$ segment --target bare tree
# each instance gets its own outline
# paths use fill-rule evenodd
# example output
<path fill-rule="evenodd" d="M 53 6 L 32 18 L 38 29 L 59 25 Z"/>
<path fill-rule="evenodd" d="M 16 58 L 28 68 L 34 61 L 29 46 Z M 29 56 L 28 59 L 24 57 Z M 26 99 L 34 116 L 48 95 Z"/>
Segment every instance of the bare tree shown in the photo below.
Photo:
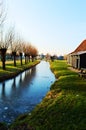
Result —
<path fill-rule="evenodd" d="M 22 38 L 21 40 L 20 36 L 18 39 L 17 37 L 17 43 L 19 47 L 18 48 L 18 52 L 20 56 L 20 62 L 22 66 L 22 61 L 23 49 L 24 42 Z"/>
<path fill-rule="evenodd" d="M 22 62 L 22 54 L 23 56 L 22 49 L 23 43 L 21 42 L 19 46 L 20 46 L 19 51 L 20 59 L 21 67 L 23 63 Z"/>
<path fill-rule="evenodd" d="M 30 43 L 27 43 L 27 55 L 30 63 L 30 59 L 32 46 Z"/>
<path fill-rule="evenodd" d="M 23 45 L 23 50 L 25 58 L 25 65 L 27 62 L 28 50 L 28 46 L 25 41 Z"/>
<path fill-rule="evenodd" d="M 4 5 L 3 0 L 0 0 L 0 26 L 2 26 L 4 22 L 6 17 L 6 13 L 4 7 L 3 3 Z"/>
<path fill-rule="evenodd" d="M 12 54 L 14 58 L 14 66 L 16 66 L 16 59 L 17 53 L 19 49 L 20 46 L 19 45 L 16 40 L 15 40 L 12 45 L 11 48 L 12 46 L 11 51 L 12 49 Z"/>
<path fill-rule="evenodd" d="M 6 53 L 8 48 L 10 44 L 9 40 L 10 42 L 9 36 L 7 31 L 7 35 L 6 33 L 4 40 L 0 42 L 0 49 L 1 55 L 2 67 L 5 71 L 6 67 L 5 66 L 6 57 Z"/>
<path fill-rule="evenodd" d="M 8 48 L 9 44 L 9 41 L 8 43 L 6 36 L 3 40 L 3 29 L 4 23 L 6 16 L 6 14 L 3 6 L 3 2 L 4 1 L 0 0 L 0 51 L 1 55 L 2 67 L 4 70 L 6 69 L 5 66 L 6 52 Z"/>
<path fill-rule="evenodd" d="M 4 4 L 3 0 L 0 0 L 0 42 L 4 41 L 3 40 L 3 32 L 4 30 L 3 31 L 4 24 L 6 17 L 6 12 L 4 8 Z"/>
<path fill-rule="evenodd" d="M 38 52 L 36 48 L 29 43 L 24 43 L 23 46 L 23 51 L 25 55 L 25 65 L 27 62 L 29 58 L 29 63 L 30 61 L 30 57 L 32 57 L 32 61 L 34 61 L 34 58 L 37 56 Z"/>
<path fill-rule="evenodd" d="M 9 42 L 10 46 L 10 50 L 11 50 L 14 61 L 14 66 L 16 66 L 16 55 L 19 48 L 19 44 L 17 39 L 16 38 L 15 34 L 14 27 L 13 27 L 9 29 L 9 40 L 10 38 Z"/>
<path fill-rule="evenodd" d="M 50 54 L 48 52 L 45 57 L 47 62 L 47 60 L 50 60 Z"/>
<path fill-rule="evenodd" d="M 38 54 L 38 51 L 36 47 L 32 46 L 31 49 L 30 54 L 31 52 L 32 62 L 33 62 L 35 58 Z"/>

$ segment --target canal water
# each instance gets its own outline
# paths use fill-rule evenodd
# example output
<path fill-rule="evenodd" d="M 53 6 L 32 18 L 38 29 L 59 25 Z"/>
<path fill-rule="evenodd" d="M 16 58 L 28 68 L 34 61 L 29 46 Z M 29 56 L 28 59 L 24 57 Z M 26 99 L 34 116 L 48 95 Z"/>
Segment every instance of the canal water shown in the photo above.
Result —
<path fill-rule="evenodd" d="M 21 114 L 26 113 L 30 113 L 38 103 L 40 103 L 45 96 L 46 94 L 50 89 L 51 84 L 55 81 L 55 77 L 53 73 L 51 72 L 50 68 L 49 63 L 45 61 L 41 61 L 38 65 L 30 69 L 25 71 L 14 78 L 0 83 L 0 122 L 5 122 L 9 124 L 13 122 L 15 118 Z"/>

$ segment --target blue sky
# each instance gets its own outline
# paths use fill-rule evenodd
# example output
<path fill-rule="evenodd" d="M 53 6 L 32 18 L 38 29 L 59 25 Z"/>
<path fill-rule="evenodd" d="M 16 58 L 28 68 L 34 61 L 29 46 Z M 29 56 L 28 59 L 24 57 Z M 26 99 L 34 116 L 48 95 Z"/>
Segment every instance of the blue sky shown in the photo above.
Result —
<path fill-rule="evenodd" d="M 40 53 L 42 53 L 46 54 L 47 53 L 61 55 L 67 54 L 73 51 L 86 37 L 86 0 L 6 0 L 7 8 L 7 18 L 6 23 L 10 26 L 15 25 L 15 28 L 22 37 L 26 40 L 30 42 L 38 48 L 39 52 Z"/>

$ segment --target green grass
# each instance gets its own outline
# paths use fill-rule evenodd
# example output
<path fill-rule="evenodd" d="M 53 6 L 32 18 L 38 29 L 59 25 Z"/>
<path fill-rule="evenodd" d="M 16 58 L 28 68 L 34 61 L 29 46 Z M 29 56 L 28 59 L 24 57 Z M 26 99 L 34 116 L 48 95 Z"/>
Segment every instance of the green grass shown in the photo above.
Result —
<path fill-rule="evenodd" d="M 6 70 L 3 70 L 2 68 L 2 64 L 0 61 L 0 81 L 2 81 L 4 77 L 5 78 L 10 78 L 11 76 L 15 76 L 17 74 L 21 72 L 25 69 L 27 69 L 32 66 L 33 66 L 39 62 L 40 61 L 29 62 L 26 64 L 25 64 L 23 59 L 23 64 L 21 67 L 20 62 L 18 59 L 17 62 L 16 67 L 14 66 L 13 61 L 7 61 L 6 64 Z"/>
<path fill-rule="evenodd" d="M 46 96 L 40 104 L 36 106 L 36 107 L 29 115 L 29 113 L 19 116 L 15 121 L 10 127 L 10 130 L 20 130 L 18 129 L 25 130 L 85 130 L 86 128 L 86 79 L 83 79 L 79 77 L 77 73 L 73 72 L 70 70 L 68 70 L 68 66 L 66 62 L 67 61 L 55 61 L 50 63 L 52 71 L 55 73 L 56 78 L 58 78 L 55 82 L 51 87 L 51 89 L 47 94 Z"/>

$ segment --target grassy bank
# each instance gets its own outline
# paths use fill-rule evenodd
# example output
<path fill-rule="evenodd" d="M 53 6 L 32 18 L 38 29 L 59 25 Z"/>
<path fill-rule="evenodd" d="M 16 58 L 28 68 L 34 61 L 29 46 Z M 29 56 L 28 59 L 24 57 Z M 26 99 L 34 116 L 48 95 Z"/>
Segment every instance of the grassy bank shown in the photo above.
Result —
<path fill-rule="evenodd" d="M 51 86 L 51 89 L 41 103 L 30 113 L 23 115 L 22 115 L 18 118 L 16 120 L 10 127 L 10 130 L 50 130 L 85 130 L 86 128 L 86 88 L 86 79 L 83 79 L 79 77 L 77 73 L 73 72 L 70 70 L 68 70 L 68 66 L 65 61 L 53 61 L 55 62 L 51 62 L 51 68 L 52 70 L 55 74 L 56 78 L 58 78 L 55 83 Z"/>
<path fill-rule="evenodd" d="M 14 77 L 20 73 L 21 72 L 39 63 L 39 61 L 30 62 L 26 64 L 25 64 L 23 60 L 23 64 L 21 67 L 20 62 L 21 61 L 17 60 L 17 64 L 16 67 L 14 66 L 13 61 L 7 61 L 6 64 L 6 70 L 3 70 L 1 66 L 2 66 L 2 64 L 0 61 L 0 82 L 4 80 L 5 79 L 13 78 Z"/>

